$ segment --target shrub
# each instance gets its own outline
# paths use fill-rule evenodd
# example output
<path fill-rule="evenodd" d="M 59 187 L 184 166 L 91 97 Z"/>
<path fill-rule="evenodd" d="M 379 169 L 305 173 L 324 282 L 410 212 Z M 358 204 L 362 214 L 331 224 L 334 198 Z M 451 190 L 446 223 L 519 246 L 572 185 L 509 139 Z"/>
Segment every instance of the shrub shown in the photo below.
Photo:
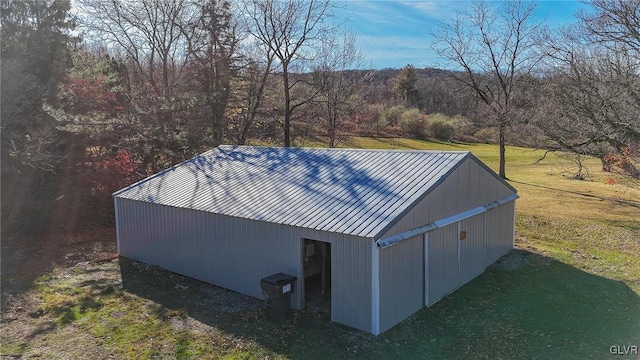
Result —
<path fill-rule="evenodd" d="M 386 128 L 389 124 L 386 118 L 382 114 L 377 118 L 376 125 L 376 130 L 380 131 Z"/>
<path fill-rule="evenodd" d="M 97 155 L 82 167 L 78 169 L 80 175 L 76 204 L 80 212 L 77 216 L 78 223 L 88 226 L 96 225 L 100 226 L 111 224 L 113 220 L 113 204 L 112 193 L 134 182 L 137 178 L 136 171 L 137 163 L 131 153 L 125 150 L 119 150 L 116 154 L 109 153 Z"/>
<path fill-rule="evenodd" d="M 402 105 L 398 105 L 385 109 L 382 113 L 380 122 L 385 123 L 388 125 L 393 126 L 399 125 L 402 119 L 403 113 L 408 110 Z"/>
<path fill-rule="evenodd" d="M 472 123 L 467 119 L 465 117 L 459 116 L 450 117 L 439 113 L 435 114 L 429 115 L 427 122 L 427 128 L 430 136 L 437 139 L 447 141 L 453 141 L 454 139 L 466 141 L 473 141 L 473 134 L 474 128 Z"/>
<path fill-rule="evenodd" d="M 429 128 L 431 135 L 437 139 L 446 141 L 450 141 L 454 139 L 456 130 L 451 119 L 445 116 L 439 114 L 435 116 L 430 118 L 428 122 Z"/>
<path fill-rule="evenodd" d="M 410 109 L 405 111 L 402 115 L 400 125 L 405 135 L 409 136 L 413 138 L 422 139 L 426 138 L 424 115 L 420 113 L 418 109 Z"/>
<path fill-rule="evenodd" d="M 616 152 L 612 152 L 603 158 L 603 171 L 612 172 L 616 172 L 636 178 L 640 178 L 640 170 L 636 161 L 640 158 L 640 152 L 636 147 L 629 145 Z"/>

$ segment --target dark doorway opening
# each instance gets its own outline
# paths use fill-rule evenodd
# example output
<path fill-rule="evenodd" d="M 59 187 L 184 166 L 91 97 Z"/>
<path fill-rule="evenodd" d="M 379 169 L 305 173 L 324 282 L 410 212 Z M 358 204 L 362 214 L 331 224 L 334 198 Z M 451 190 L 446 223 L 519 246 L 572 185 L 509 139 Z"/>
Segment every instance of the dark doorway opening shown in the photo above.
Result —
<path fill-rule="evenodd" d="M 319 241 L 303 239 L 303 255 L 304 293 L 305 307 L 316 311 L 325 312 L 330 314 L 331 306 L 331 248 L 330 243 Z"/>

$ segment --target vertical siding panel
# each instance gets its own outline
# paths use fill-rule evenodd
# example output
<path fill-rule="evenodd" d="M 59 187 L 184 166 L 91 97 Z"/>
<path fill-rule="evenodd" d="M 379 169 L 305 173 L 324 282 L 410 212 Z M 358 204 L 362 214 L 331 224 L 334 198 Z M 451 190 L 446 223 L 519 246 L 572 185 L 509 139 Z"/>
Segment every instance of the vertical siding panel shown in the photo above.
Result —
<path fill-rule="evenodd" d="M 116 213 L 117 216 L 116 221 L 117 227 L 118 255 L 120 255 L 123 247 L 128 244 L 120 243 L 122 239 L 128 237 L 124 232 L 129 228 L 126 224 L 126 220 L 128 216 L 126 209 L 126 202 L 121 199 L 114 199 L 114 206 L 117 206 Z"/>
<path fill-rule="evenodd" d="M 136 237 L 141 244 L 141 246 L 139 246 L 135 249 L 138 256 L 142 256 L 141 252 L 150 245 L 148 239 L 145 235 L 145 226 L 146 228 L 145 220 L 143 212 L 143 208 L 140 206 L 135 206 L 134 208 L 136 223 L 135 222 L 136 232 Z M 153 256 L 153 250 L 151 250 L 150 255 Z M 134 205 L 132 202 L 132 206 Z"/>
<path fill-rule="evenodd" d="M 443 218 L 456 214 L 457 202 L 457 195 L 458 172 L 456 171 L 447 178 L 444 183 L 444 187 Z"/>
<path fill-rule="evenodd" d="M 349 325 L 365 331 L 371 331 L 371 240 L 336 234 L 336 241 L 332 242 L 331 255 L 331 266 L 332 272 L 331 276 L 332 286 L 331 299 L 332 307 L 331 320 L 337 322 Z"/>
<path fill-rule="evenodd" d="M 175 268 L 181 273 L 192 276 L 192 270 L 190 266 L 187 266 L 187 258 L 193 251 L 179 251 L 180 247 L 178 245 L 180 237 L 185 236 L 188 230 L 185 226 L 184 221 L 186 209 L 175 209 L 177 216 L 173 219 L 167 215 L 168 210 L 167 207 L 154 207 L 155 211 L 159 216 L 156 221 L 168 224 L 166 226 L 159 224 L 156 227 L 156 233 L 153 239 L 166 239 L 167 245 L 169 252 L 163 252 L 161 261 L 166 261 L 172 263 Z M 159 231 L 162 225 L 167 234 L 162 236 Z M 188 248 L 190 244 L 185 243 L 183 247 Z M 198 258 L 194 258 L 193 263 L 197 262 Z"/>
<path fill-rule="evenodd" d="M 138 231 L 137 235 L 141 242 L 144 248 L 138 248 L 138 256 L 142 256 L 141 252 L 145 248 L 147 248 L 151 245 L 148 237 L 148 233 L 144 234 L 147 226 L 147 220 L 146 215 L 144 211 L 144 206 L 136 206 L 136 217 L 139 222 Z M 156 250 L 152 248 L 149 255 L 152 257 L 155 257 L 155 252 Z"/>
<path fill-rule="evenodd" d="M 385 331 L 422 308 L 424 304 L 424 281 L 423 236 L 419 235 L 390 247 L 380 250 L 380 331 Z"/>
<path fill-rule="evenodd" d="M 471 203 L 469 196 L 470 181 L 469 180 L 470 171 L 469 166 L 470 161 L 468 160 L 461 164 L 457 170 L 458 176 L 457 187 L 456 192 L 457 196 L 456 207 L 455 213 L 459 213 L 475 207 L 473 203 Z"/>
<path fill-rule="evenodd" d="M 436 221 L 440 219 L 444 218 L 445 187 L 441 185 L 432 191 L 432 193 L 428 195 L 424 202 L 429 208 L 428 212 L 429 214 L 429 220 L 426 224 Z"/>
<path fill-rule="evenodd" d="M 366 331 L 371 331 L 371 239 L 256 221 L 148 203 L 120 198 L 117 202 L 119 229 L 121 240 L 120 255 L 154 265 L 262 299 L 259 278 L 278 272 L 284 272 L 301 278 L 301 238 L 331 242 L 332 320 Z M 390 327 L 421 307 L 424 282 L 422 264 L 423 244 L 420 237 L 381 251 L 380 265 L 381 305 L 381 330 Z M 465 195 L 461 188 L 485 184 L 487 188 L 497 180 L 484 176 L 476 177 L 473 163 L 457 170 L 393 227 L 392 231 L 401 232 L 467 210 L 460 207 L 459 200 L 469 207 L 489 191 L 471 191 Z M 457 264 L 457 228 L 455 224 L 433 231 L 429 236 L 429 271 L 430 291 L 428 303 L 431 304 L 459 286 Z M 486 214 L 486 266 L 513 248 L 514 202 L 489 210 Z M 298 286 L 291 304 L 298 309 L 302 303 L 302 293 Z M 483 204 L 497 199 L 482 198 Z M 419 295 L 420 305 L 413 304 Z"/>
<path fill-rule="evenodd" d="M 494 179 L 490 176 L 488 174 L 484 174 L 481 178 L 484 189 L 484 193 L 486 194 L 485 203 L 496 199 L 495 194 L 495 182 L 494 184 L 495 179 Z"/>
<path fill-rule="evenodd" d="M 469 185 L 468 196 L 470 209 L 482 205 L 486 204 L 486 202 L 483 202 L 481 198 L 481 188 L 479 182 L 480 179 L 483 175 L 484 171 L 479 171 L 482 169 L 473 161 L 467 158 L 466 164 L 469 168 Z"/>
<path fill-rule="evenodd" d="M 513 249 L 514 233 L 514 220 L 515 202 L 513 201 L 489 210 L 486 213 L 486 249 L 485 266 L 489 266 L 512 249 Z"/>
<path fill-rule="evenodd" d="M 484 255 L 484 214 L 480 214 L 473 217 L 461 221 L 461 231 L 466 231 L 466 240 L 460 240 L 460 267 L 461 271 L 460 278 L 461 280 L 460 285 L 464 284 L 481 274 L 485 270 Z"/>
<path fill-rule="evenodd" d="M 184 210 L 182 209 L 174 209 L 175 217 L 170 217 L 165 214 L 170 210 L 167 206 L 145 206 L 147 215 L 149 220 L 148 226 L 154 229 L 149 232 L 151 235 L 150 239 L 153 243 L 152 246 L 156 247 L 157 258 L 155 260 L 156 264 L 167 264 L 174 271 L 188 276 L 192 274 L 185 272 L 182 266 L 180 266 L 183 254 L 192 251 L 178 252 L 175 246 L 175 229 L 180 229 L 180 220 Z"/>
<path fill-rule="evenodd" d="M 129 200 L 121 199 L 123 214 L 128 220 L 122 221 L 122 244 L 121 255 L 162 267 L 186 275 L 259 297 L 261 293 L 259 286 L 259 279 L 275 272 L 297 271 L 299 264 L 298 253 L 299 245 L 290 242 L 286 232 L 276 225 L 262 231 L 262 238 L 251 241 L 252 247 L 247 246 L 245 226 L 259 227 L 259 222 L 247 221 L 227 217 L 224 222 L 219 221 L 221 216 L 184 209 L 161 206 Z M 264 260 L 272 255 L 276 259 L 273 264 Z M 243 274 L 252 279 L 243 279 L 237 274 Z M 297 252 L 295 257 L 290 256 L 293 251 Z"/>
<path fill-rule="evenodd" d="M 434 303 L 458 287 L 459 281 L 459 277 L 457 256 L 457 225 L 455 223 L 445 227 L 437 229 L 429 233 L 429 260 L 429 301 L 429 305 Z"/>
<path fill-rule="evenodd" d="M 150 215 L 149 214 L 146 207 L 141 207 L 137 209 L 141 221 L 141 225 L 139 229 L 139 236 L 145 241 L 145 246 L 154 248 L 153 247 L 152 241 L 154 233 L 154 229 L 153 226 L 149 226 Z M 152 255 L 156 258 L 158 247 L 155 247 L 152 251 Z"/>
<path fill-rule="evenodd" d="M 124 199 L 119 200 L 126 204 L 127 208 L 128 208 L 127 212 L 129 217 L 124 223 L 128 229 L 124 229 L 126 234 L 122 237 L 127 240 L 121 242 L 127 244 L 123 251 L 121 255 L 126 254 L 135 254 L 136 252 L 135 247 L 145 245 L 141 243 L 143 240 L 138 237 L 138 229 L 140 225 L 140 222 L 137 216 L 136 210 L 138 209 L 133 206 L 133 201 Z"/>
<path fill-rule="evenodd" d="M 476 192 L 478 195 L 478 204 L 484 204 L 488 203 L 493 200 L 491 193 L 490 193 L 488 177 L 485 171 L 481 171 L 480 167 L 476 164 L 475 168 L 477 173 L 475 184 Z"/>
<path fill-rule="evenodd" d="M 157 262 L 162 262 L 167 261 L 176 262 L 176 258 L 170 254 L 175 254 L 172 244 L 173 240 L 171 231 L 175 226 L 166 226 L 172 224 L 164 224 L 168 221 L 159 217 L 164 215 L 164 206 L 147 206 L 145 211 L 147 231 L 152 235 L 148 237 L 148 241 L 154 246 L 158 243 L 160 244 L 156 253 L 157 258 Z M 168 237 L 159 235 L 162 227 L 169 230 Z M 170 251 L 161 251 L 159 250 L 166 249 L 165 246 L 169 246 Z"/>
<path fill-rule="evenodd" d="M 141 225 L 137 212 L 137 208 L 133 206 L 133 201 L 122 199 L 121 200 L 127 205 L 129 218 L 125 223 L 130 231 L 126 231 L 126 234 L 130 236 L 133 241 L 129 240 L 126 235 L 123 237 L 127 240 L 122 242 L 127 243 L 127 248 L 129 252 L 135 254 L 137 246 L 144 246 L 143 240 L 138 235 L 139 228 Z M 125 249 L 124 254 L 128 253 Z"/>
<path fill-rule="evenodd" d="M 196 264 L 194 264 L 194 273 L 205 273 L 204 265 L 206 262 L 206 258 L 199 248 L 203 242 L 199 236 L 198 232 L 197 223 L 197 215 L 194 210 L 185 211 L 186 226 L 188 227 L 187 236 L 181 236 L 180 242 L 177 246 L 184 246 L 181 244 L 189 242 L 189 244 L 194 250 L 198 255 Z"/>
<path fill-rule="evenodd" d="M 114 205 L 116 213 L 117 238 L 118 246 L 118 254 L 120 254 L 122 246 L 126 246 L 125 244 L 121 244 L 120 241 L 126 235 L 123 235 L 123 231 L 128 227 L 124 225 L 127 214 L 126 213 L 126 207 L 125 203 L 121 200 L 114 198 Z"/>

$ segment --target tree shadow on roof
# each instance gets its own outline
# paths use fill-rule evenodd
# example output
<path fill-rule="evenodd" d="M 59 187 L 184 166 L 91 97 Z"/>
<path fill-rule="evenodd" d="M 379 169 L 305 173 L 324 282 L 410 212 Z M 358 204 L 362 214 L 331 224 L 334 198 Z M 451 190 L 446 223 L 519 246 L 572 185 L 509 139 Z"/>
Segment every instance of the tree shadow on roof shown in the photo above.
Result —
<path fill-rule="evenodd" d="M 363 226 L 362 220 L 386 219 L 396 207 L 402 206 L 400 189 L 388 180 L 393 173 L 385 173 L 387 168 L 392 172 L 395 165 L 388 159 L 378 160 L 373 165 L 364 152 L 357 155 L 358 159 L 337 150 L 329 153 L 314 149 L 280 148 L 221 147 L 197 156 L 158 174 L 125 191 L 123 197 L 171 206 L 182 207 L 227 215 L 294 225 L 309 225 L 317 220 L 316 226 L 328 226 L 337 222 L 343 231 L 355 231 Z M 336 214 L 342 214 L 340 219 L 335 219 Z"/>

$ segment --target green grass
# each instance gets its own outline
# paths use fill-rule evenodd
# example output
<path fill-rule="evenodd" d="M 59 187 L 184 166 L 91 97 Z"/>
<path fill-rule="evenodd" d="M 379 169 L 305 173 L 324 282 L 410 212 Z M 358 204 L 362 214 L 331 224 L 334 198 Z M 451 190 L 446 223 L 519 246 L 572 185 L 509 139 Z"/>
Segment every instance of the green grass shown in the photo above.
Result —
<path fill-rule="evenodd" d="M 626 186 L 623 178 L 601 171 L 598 159 L 586 159 L 587 179 L 582 181 L 571 179 L 576 166 L 562 154 L 551 154 L 539 162 L 543 152 L 517 147 L 507 147 L 507 175 L 518 192 L 516 227 L 518 249 L 479 277 L 436 304 L 419 312 L 378 337 L 329 322 L 328 318 L 305 310 L 283 326 L 265 321 L 262 303 L 256 301 L 237 312 L 223 313 L 214 305 L 201 301 L 201 292 L 207 285 L 156 269 L 142 271 L 124 260 L 71 270 L 58 269 L 37 279 L 35 288 L 27 295 L 35 299 L 36 306 L 23 321 L 37 330 L 21 340 L 2 341 L 0 352 L 27 357 L 66 351 L 69 358 L 83 358 L 82 347 L 71 349 L 68 343 L 97 343 L 101 357 L 131 358 L 226 359 L 426 359 L 582 359 L 635 358 L 610 355 L 610 346 L 640 345 L 640 189 Z M 469 150 L 495 170 L 498 163 L 498 146 L 483 144 L 455 144 L 404 139 L 358 138 L 351 139 L 341 146 L 359 148 Z M 186 292 L 175 289 L 177 283 L 190 285 Z M 615 177 L 616 185 L 604 184 L 608 177 Z M 310 141 L 305 146 L 322 145 Z"/>

